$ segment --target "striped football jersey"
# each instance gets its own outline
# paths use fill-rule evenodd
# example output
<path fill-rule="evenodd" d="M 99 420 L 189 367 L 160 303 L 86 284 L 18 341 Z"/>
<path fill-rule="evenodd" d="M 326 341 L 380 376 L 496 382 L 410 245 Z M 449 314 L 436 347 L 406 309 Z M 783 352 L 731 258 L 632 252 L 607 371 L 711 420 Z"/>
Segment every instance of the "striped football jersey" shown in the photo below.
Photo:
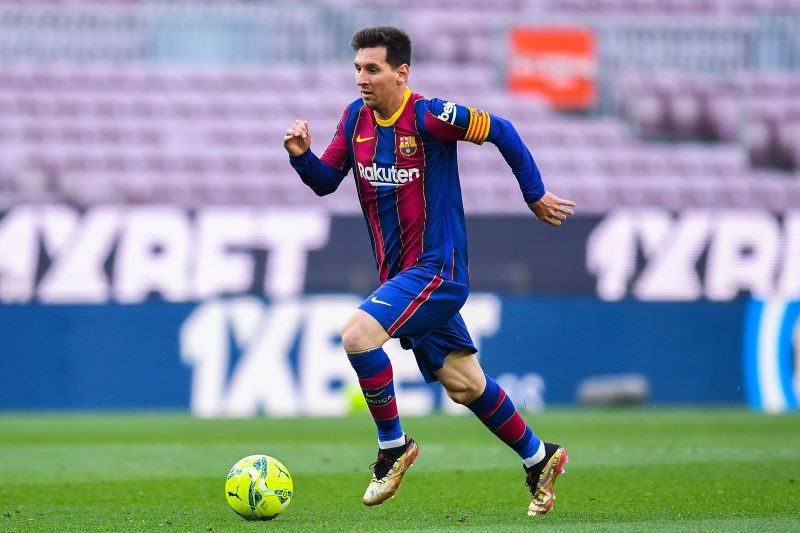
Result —
<path fill-rule="evenodd" d="M 403 104 L 392 117 L 383 121 L 359 99 L 350 104 L 344 111 L 332 141 L 319 160 L 310 150 L 298 157 L 289 158 L 303 180 L 319 195 L 332 193 L 352 168 L 361 207 L 367 223 L 381 283 L 414 266 L 430 268 L 446 279 L 468 284 L 467 241 L 457 161 L 456 142 L 461 140 L 481 144 L 488 140 L 497 145 L 517 178 L 526 203 L 537 201 L 545 192 L 539 171 L 528 150 L 508 121 L 484 111 L 437 99 L 428 99 L 406 88 Z"/>

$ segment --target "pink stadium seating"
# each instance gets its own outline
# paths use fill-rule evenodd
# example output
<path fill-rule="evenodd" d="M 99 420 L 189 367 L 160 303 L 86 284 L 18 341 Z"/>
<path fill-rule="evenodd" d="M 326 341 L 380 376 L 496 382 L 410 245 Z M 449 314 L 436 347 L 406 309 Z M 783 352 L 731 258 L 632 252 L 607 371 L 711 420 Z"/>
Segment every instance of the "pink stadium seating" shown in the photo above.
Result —
<path fill-rule="evenodd" d="M 800 8 L 800 0 L 443 0 L 408 0 L 401 13 L 425 7 L 426 17 L 402 16 L 416 44 L 410 88 L 427 96 L 448 99 L 511 119 L 531 149 L 549 185 L 596 213 L 621 205 L 657 205 L 671 207 L 739 204 L 743 198 L 777 209 L 800 204 L 800 77 L 788 74 L 741 74 L 719 77 L 621 69 L 608 84 L 613 113 L 574 115 L 556 112 L 538 99 L 509 96 L 496 60 L 503 50 L 505 27 L 516 22 L 527 24 L 543 19 L 602 26 L 610 21 L 651 20 L 733 20 L 744 27 L 754 24 L 753 14 Z M 68 64 L 17 61 L 0 65 L 0 202 L 63 200 L 82 205 L 103 202 L 174 202 L 179 204 L 236 203 L 299 205 L 320 201 L 296 179 L 281 145 L 283 131 L 295 118 L 310 120 L 316 152 L 321 152 L 334 130 L 345 105 L 357 97 L 349 62 L 312 64 L 284 63 L 260 67 L 165 67 L 133 61 L 115 64 L 99 61 Z M 490 212 L 524 209 L 516 182 L 494 147 L 459 146 L 462 185 L 467 210 Z M 25 6 L 38 14 L 59 5 L 114 6 L 135 14 L 150 4 L 140 0 L 52 2 Z M 355 212 L 352 178 L 346 179 L 342 193 L 321 201 L 331 210 Z M 346 5 L 397 10 L 397 1 L 348 0 Z M 248 2 L 226 0 L 220 9 L 234 9 Z M 323 0 L 319 4 L 341 7 L 342 2 Z M 134 39 L 124 31 L 119 39 Z"/>
<path fill-rule="evenodd" d="M 17 179 L 2 178 L 0 192 L 7 197 L 10 190 L 25 199 L 60 197 L 78 205 L 112 201 L 135 202 L 299 204 L 315 201 L 289 168 L 280 140 L 283 129 L 297 117 L 310 120 L 319 151 L 333 130 L 343 108 L 356 95 L 349 75 L 336 73 L 340 66 L 321 67 L 310 81 L 299 68 L 283 68 L 279 85 L 264 71 L 180 72 L 138 67 L 113 71 L 74 67 L 43 70 L 30 67 L 6 68 L 0 76 L 0 153 Z M 426 66 L 414 70 L 411 86 L 418 91 L 481 107 L 511 119 L 534 153 L 549 184 L 585 201 L 586 208 L 601 211 L 615 205 L 657 204 L 673 207 L 735 201 L 753 185 L 761 202 L 773 206 L 797 197 L 797 181 L 752 171 L 750 164 L 795 168 L 798 164 L 797 113 L 787 113 L 797 89 L 795 80 L 753 79 L 739 82 L 738 87 L 755 102 L 747 117 L 743 145 L 735 143 L 738 121 L 729 115 L 737 109 L 734 89 L 698 85 L 622 83 L 620 90 L 632 95 L 623 111 L 640 129 L 664 127 L 676 137 L 725 141 L 717 146 L 692 142 L 667 143 L 640 141 L 624 123 L 610 117 L 593 118 L 562 115 L 533 100 L 509 98 L 498 86 L 491 70 L 470 63 L 464 83 L 458 83 L 460 70 L 453 66 L 443 69 Z M 463 188 L 469 210 L 520 209 L 516 183 L 496 150 L 465 145 L 459 150 Z M 643 94 L 660 94 L 657 87 L 681 87 L 664 107 L 677 113 L 667 120 L 650 112 Z M 353 211 L 355 205 L 346 198 L 328 202 Z M 715 105 L 722 124 L 713 124 Z"/>

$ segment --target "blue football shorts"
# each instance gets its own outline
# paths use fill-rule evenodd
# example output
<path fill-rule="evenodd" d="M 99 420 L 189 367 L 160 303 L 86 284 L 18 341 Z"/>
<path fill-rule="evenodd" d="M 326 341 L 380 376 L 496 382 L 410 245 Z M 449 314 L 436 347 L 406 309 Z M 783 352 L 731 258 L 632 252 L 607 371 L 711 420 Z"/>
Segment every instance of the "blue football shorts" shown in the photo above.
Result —
<path fill-rule="evenodd" d="M 414 267 L 397 275 L 383 284 L 358 307 L 378 321 L 392 338 L 399 338 L 402 348 L 413 351 L 419 368 L 426 382 L 436 382 L 433 372 L 443 367 L 445 356 L 456 350 L 473 353 L 477 351 L 459 311 L 466 301 L 469 293 L 469 286 L 442 278 L 438 273 L 419 267 Z"/>

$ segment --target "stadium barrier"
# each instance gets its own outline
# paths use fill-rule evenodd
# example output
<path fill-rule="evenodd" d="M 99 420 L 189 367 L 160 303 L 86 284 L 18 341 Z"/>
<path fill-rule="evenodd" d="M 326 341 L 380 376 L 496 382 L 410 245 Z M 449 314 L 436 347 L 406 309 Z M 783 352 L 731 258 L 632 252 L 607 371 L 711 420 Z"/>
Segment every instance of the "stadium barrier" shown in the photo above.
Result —
<path fill-rule="evenodd" d="M 0 216 L 0 340 L 3 356 L 0 377 L 0 409 L 123 408 L 189 408 L 199 416 L 250 416 L 339 415 L 351 408 L 354 377 L 340 349 L 339 328 L 347 314 L 376 286 L 374 268 L 362 219 L 317 211 L 215 206 L 191 211 L 172 206 L 98 206 L 82 212 L 64 205 L 20 205 Z M 602 217 L 578 216 L 556 231 L 528 217 L 469 217 L 473 293 L 463 313 L 480 348 L 485 369 L 499 379 L 522 407 L 531 410 L 593 398 L 612 403 L 625 397 L 656 404 L 685 403 L 743 403 L 769 411 L 796 409 L 800 386 L 796 363 L 800 349 L 800 214 L 745 210 L 695 210 L 678 213 L 656 210 L 619 210 Z M 401 390 L 401 408 L 418 415 L 440 407 L 447 412 L 461 412 L 434 386 L 424 386 L 410 354 L 390 346 Z"/>
<path fill-rule="evenodd" d="M 217 296 L 251 294 L 280 299 L 310 293 L 348 292 L 364 295 L 375 288 L 376 274 L 367 231 L 361 216 L 335 215 L 316 209 L 257 208 L 240 206 L 208 207 L 192 210 L 166 205 L 128 206 L 102 205 L 81 211 L 63 204 L 18 206 L 0 215 L 0 303 L 141 303 L 154 298 L 172 302 L 204 301 Z M 594 296 L 611 301 L 629 298 L 644 301 L 731 301 L 749 293 L 758 298 L 800 298 L 800 210 L 778 214 L 756 209 L 693 209 L 675 213 L 660 209 L 619 209 L 602 216 L 577 216 L 558 230 L 538 222 L 531 216 L 472 216 L 467 218 L 472 289 L 506 294 Z"/>
<path fill-rule="evenodd" d="M 326 294 L 272 301 L 246 296 L 195 303 L 154 302 L 137 304 L 69 305 L 8 305 L 0 307 L 0 341 L 3 347 L 3 371 L 0 380 L 0 409 L 48 409 L 189 408 L 197 416 L 334 416 L 348 413 L 356 380 L 340 346 L 339 327 L 363 296 L 351 294 Z M 498 378 L 523 410 L 540 410 L 546 405 L 576 403 L 579 390 L 586 379 L 635 374 L 648 382 L 649 404 L 743 403 L 742 334 L 746 306 L 744 302 L 603 302 L 593 298 L 504 297 L 489 293 L 474 293 L 463 310 L 486 371 Z M 443 398 L 440 386 L 424 384 L 411 355 L 393 342 L 387 350 L 393 361 L 402 412 L 423 415 L 438 407 L 448 413 L 462 410 Z"/>

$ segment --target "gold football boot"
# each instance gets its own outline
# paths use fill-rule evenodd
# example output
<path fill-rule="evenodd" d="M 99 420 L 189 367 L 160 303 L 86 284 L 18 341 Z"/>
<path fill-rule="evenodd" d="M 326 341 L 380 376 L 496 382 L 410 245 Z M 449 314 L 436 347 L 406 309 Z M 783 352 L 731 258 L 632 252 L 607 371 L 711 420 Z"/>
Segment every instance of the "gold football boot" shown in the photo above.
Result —
<path fill-rule="evenodd" d="M 377 461 L 370 466 L 373 472 L 372 479 L 363 497 L 363 503 L 368 506 L 378 505 L 395 495 L 400 486 L 404 474 L 413 464 L 419 454 L 419 449 L 415 441 L 409 437 L 406 437 L 406 445 L 395 452 L 388 450 L 380 450 Z"/>
<path fill-rule="evenodd" d="M 554 485 L 557 477 L 565 472 L 565 466 L 568 461 L 566 450 L 561 445 L 550 443 L 545 443 L 545 458 L 538 464 L 526 469 L 526 484 L 529 488 L 532 496 L 528 511 L 528 516 L 544 515 L 553 508 L 555 498 Z"/>

